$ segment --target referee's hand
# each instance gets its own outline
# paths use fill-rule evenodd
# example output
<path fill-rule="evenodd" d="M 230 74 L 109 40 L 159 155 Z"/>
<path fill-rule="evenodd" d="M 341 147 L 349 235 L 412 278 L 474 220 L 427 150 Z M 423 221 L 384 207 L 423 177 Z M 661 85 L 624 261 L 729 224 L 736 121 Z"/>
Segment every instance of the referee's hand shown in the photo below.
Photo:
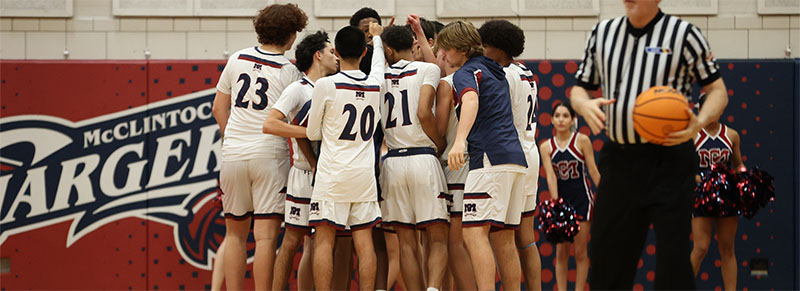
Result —
<path fill-rule="evenodd" d="M 607 105 L 614 103 L 617 99 L 610 99 L 598 98 L 590 99 L 586 97 L 584 98 L 572 98 L 573 109 L 580 115 L 584 117 L 591 130 L 594 135 L 601 133 L 605 126 L 606 116 L 601 107 Z"/>
<path fill-rule="evenodd" d="M 689 117 L 689 122 L 687 128 L 683 130 L 669 133 L 665 139 L 663 145 L 666 146 L 672 146 L 676 145 L 681 144 L 695 137 L 700 130 L 701 127 L 696 115 L 695 115 L 691 109 L 687 107 L 686 110 Z"/>

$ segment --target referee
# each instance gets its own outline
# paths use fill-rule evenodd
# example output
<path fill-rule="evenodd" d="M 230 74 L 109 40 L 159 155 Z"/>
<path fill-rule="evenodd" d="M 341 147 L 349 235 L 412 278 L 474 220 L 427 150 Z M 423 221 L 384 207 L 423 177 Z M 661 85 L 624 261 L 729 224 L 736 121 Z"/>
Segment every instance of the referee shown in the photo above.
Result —
<path fill-rule="evenodd" d="M 656 236 L 656 289 L 695 289 L 690 258 L 690 240 L 694 179 L 698 164 L 691 140 L 703 126 L 719 118 L 727 103 L 726 89 L 708 43 L 697 27 L 676 17 L 662 13 L 658 6 L 660 0 L 623 0 L 627 16 L 602 21 L 595 25 L 586 46 L 583 60 L 576 74 L 577 86 L 572 89 L 571 100 L 574 108 L 586 121 L 595 135 L 605 128 L 609 140 L 598 155 L 599 169 L 603 177 L 599 185 L 591 232 L 590 258 L 592 267 L 589 281 L 593 290 L 631 289 L 639 260 L 650 224 L 654 225 Z M 639 94 L 654 86 L 671 86 L 687 96 L 691 96 L 691 86 L 697 80 L 709 97 L 697 117 L 687 108 L 690 118 L 688 128 L 669 135 L 664 145 L 651 144 L 634 131 L 632 116 L 635 100 Z M 590 99 L 589 92 L 601 88 L 604 98 Z"/>

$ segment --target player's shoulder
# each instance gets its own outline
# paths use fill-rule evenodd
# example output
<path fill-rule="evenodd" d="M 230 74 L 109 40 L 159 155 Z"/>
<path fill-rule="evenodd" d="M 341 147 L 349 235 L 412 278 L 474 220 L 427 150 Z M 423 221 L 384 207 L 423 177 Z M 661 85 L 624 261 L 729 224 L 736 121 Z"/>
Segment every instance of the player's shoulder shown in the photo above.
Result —
<path fill-rule="evenodd" d="M 549 138 L 541 142 L 539 145 L 540 152 L 550 152 L 552 151 L 551 144 L 551 139 Z"/>
<path fill-rule="evenodd" d="M 438 65 L 432 63 L 417 61 L 415 61 L 410 64 L 411 65 L 415 68 L 420 69 L 439 69 Z"/>

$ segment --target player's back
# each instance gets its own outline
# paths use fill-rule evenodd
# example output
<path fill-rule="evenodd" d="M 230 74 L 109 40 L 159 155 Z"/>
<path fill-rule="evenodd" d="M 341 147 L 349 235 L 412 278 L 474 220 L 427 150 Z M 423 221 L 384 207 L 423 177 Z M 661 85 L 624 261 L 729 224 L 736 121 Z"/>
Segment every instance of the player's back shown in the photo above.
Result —
<path fill-rule="evenodd" d="M 504 68 L 509 86 L 509 90 L 511 98 L 511 105 L 514 117 L 514 123 L 524 152 L 529 153 L 538 150 L 535 137 L 537 123 L 536 125 L 537 97 L 537 88 L 531 71 L 521 64 L 513 62 Z"/>
<path fill-rule="evenodd" d="M 279 158 L 287 156 L 288 146 L 285 138 L 262 133 L 262 125 L 272 106 L 276 103 L 282 92 L 288 85 L 302 77 L 302 73 L 282 55 L 262 51 L 256 47 L 250 47 L 234 53 L 228 61 L 216 89 L 231 96 L 231 111 L 225 131 L 225 138 L 222 148 L 223 159 L 230 161 L 265 157 L 274 158 Z"/>
<path fill-rule="evenodd" d="M 374 169 L 375 153 L 373 137 L 381 117 L 380 112 L 381 91 L 379 81 L 359 71 L 343 71 L 331 76 L 319 79 L 314 90 L 314 99 L 310 118 L 321 118 L 321 129 L 316 129 L 313 121 L 308 122 L 309 132 L 320 131 L 322 142 L 318 164 L 314 192 L 315 199 L 343 202 L 359 202 L 375 200 L 377 191 Z M 314 116 L 317 99 L 323 93 L 322 116 Z M 308 138 L 315 139 L 310 133 Z"/>
<path fill-rule="evenodd" d="M 417 114 L 420 103 L 420 93 L 423 85 L 430 85 L 435 89 L 439 80 L 439 68 L 435 64 L 420 62 L 412 62 L 401 60 L 388 67 L 385 74 L 386 92 L 384 96 L 381 110 L 383 114 L 382 121 L 385 131 L 385 140 L 389 149 L 396 149 L 422 147 L 436 148 L 434 142 L 427 136 L 423 130 Z"/>

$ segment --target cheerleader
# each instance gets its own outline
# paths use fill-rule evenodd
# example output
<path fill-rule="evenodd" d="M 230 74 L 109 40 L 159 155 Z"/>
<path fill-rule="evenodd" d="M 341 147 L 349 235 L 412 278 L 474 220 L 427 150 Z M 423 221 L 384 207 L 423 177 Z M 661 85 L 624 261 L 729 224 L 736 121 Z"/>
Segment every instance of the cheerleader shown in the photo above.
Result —
<path fill-rule="evenodd" d="M 692 230 L 694 246 L 691 255 L 691 261 L 695 277 L 697 276 L 701 264 L 708 250 L 712 235 L 712 224 L 716 224 L 716 228 L 718 239 L 718 247 L 721 259 L 721 268 L 725 290 L 735 290 L 737 278 L 737 263 L 734 251 L 734 244 L 738 222 L 738 211 L 728 208 L 727 215 L 719 217 L 709 217 L 695 209 L 692 221 Z M 744 169 L 740 148 L 740 138 L 738 132 L 717 121 L 703 128 L 694 139 L 696 151 L 699 157 L 699 166 L 702 172 L 713 164 L 729 165 L 734 169 Z M 701 107 L 705 99 L 705 95 L 701 95 L 698 100 Z"/>
<path fill-rule="evenodd" d="M 577 269 L 575 290 L 584 290 L 588 273 L 589 265 L 587 254 L 587 243 L 590 231 L 590 218 L 593 199 L 586 173 L 586 170 L 596 185 L 600 180 L 600 174 L 595 163 L 593 148 L 589 137 L 580 133 L 573 131 L 572 126 L 576 121 L 575 111 L 567 104 L 561 103 L 555 106 L 552 113 L 552 123 L 556 131 L 555 136 L 540 145 L 542 164 L 546 172 L 547 184 L 552 199 L 564 198 L 577 212 L 580 217 L 580 230 L 574 239 L 575 257 Z M 556 277 L 558 290 L 567 290 L 567 283 L 568 260 L 570 255 L 570 243 L 558 243 L 556 249 Z"/>

